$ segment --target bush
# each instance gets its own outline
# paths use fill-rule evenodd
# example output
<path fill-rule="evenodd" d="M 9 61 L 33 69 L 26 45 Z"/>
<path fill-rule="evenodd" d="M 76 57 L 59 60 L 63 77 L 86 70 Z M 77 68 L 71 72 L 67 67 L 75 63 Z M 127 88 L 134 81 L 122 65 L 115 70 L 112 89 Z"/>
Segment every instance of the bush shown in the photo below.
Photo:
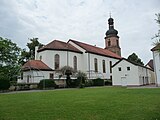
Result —
<path fill-rule="evenodd" d="M 38 85 L 38 88 L 42 89 L 47 88 L 55 88 L 56 86 L 55 81 L 51 79 L 44 79 L 40 81 Z"/>
<path fill-rule="evenodd" d="M 76 79 L 66 79 L 66 81 L 67 87 L 71 88 L 75 88 L 79 86 L 80 84 L 80 80 Z"/>
<path fill-rule="evenodd" d="M 104 79 L 98 78 L 97 79 L 93 79 L 93 86 L 104 86 Z"/>
<path fill-rule="evenodd" d="M 112 80 L 106 80 L 105 83 L 105 85 L 110 86 L 112 85 Z"/>
<path fill-rule="evenodd" d="M 93 81 L 91 80 L 86 80 L 85 85 L 85 87 L 88 87 L 93 86 Z"/>
<path fill-rule="evenodd" d="M 0 79 L 0 90 L 8 90 L 10 86 L 10 83 L 8 79 L 7 81 L 4 77 L 3 79 Z"/>
<path fill-rule="evenodd" d="M 81 83 L 79 86 L 79 88 L 85 88 L 85 84 Z"/>

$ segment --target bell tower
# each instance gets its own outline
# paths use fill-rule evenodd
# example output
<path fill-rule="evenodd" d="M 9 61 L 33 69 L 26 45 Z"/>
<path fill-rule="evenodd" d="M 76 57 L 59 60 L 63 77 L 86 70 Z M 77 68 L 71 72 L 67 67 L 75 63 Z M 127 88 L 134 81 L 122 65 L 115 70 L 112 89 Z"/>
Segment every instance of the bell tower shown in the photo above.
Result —
<path fill-rule="evenodd" d="M 121 56 L 121 49 L 119 45 L 119 38 L 118 34 L 117 36 L 118 32 L 115 28 L 114 30 L 114 19 L 110 16 L 109 20 L 108 18 L 109 30 L 108 29 L 106 33 L 105 36 L 106 34 L 105 41 L 105 45 L 106 47 L 104 48 L 115 53 L 120 56 Z"/>

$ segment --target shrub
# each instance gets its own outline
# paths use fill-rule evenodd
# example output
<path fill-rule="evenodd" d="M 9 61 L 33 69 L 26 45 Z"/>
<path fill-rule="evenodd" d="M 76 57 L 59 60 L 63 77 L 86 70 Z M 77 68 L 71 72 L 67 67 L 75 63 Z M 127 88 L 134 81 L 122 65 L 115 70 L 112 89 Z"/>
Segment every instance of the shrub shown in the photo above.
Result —
<path fill-rule="evenodd" d="M 78 87 L 80 85 L 80 81 L 77 79 L 66 79 L 66 81 L 67 87 L 72 88 Z"/>
<path fill-rule="evenodd" d="M 2 79 L 0 79 L 0 90 L 8 90 L 10 86 L 10 84 L 9 80 L 8 80 L 4 78 Z"/>
<path fill-rule="evenodd" d="M 105 85 L 107 85 L 111 86 L 112 84 L 112 80 L 106 80 L 105 83 Z"/>
<path fill-rule="evenodd" d="M 89 87 L 94 85 L 93 84 L 92 80 L 86 80 L 85 83 L 85 87 Z"/>
<path fill-rule="evenodd" d="M 104 86 L 104 79 L 98 78 L 97 79 L 93 79 L 93 86 Z"/>
<path fill-rule="evenodd" d="M 78 70 L 77 79 L 77 80 L 84 84 L 85 84 L 85 82 L 87 78 L 87 77 L 86 73 L 79 71 Z"/>
<path fill-rule="evenodd" d="M 47 88 L 55 88 L 56 86 L 55 81 L 50 79 L 44 79 L 40 81 L 38 85 L 38 88 L 42 89 Z"/>

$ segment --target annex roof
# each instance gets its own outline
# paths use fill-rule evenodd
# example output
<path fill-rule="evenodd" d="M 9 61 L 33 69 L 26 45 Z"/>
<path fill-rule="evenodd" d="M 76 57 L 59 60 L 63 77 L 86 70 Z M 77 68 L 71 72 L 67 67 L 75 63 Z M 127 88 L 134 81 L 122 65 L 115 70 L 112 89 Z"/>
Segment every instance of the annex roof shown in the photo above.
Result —
<path fill-rule="evenodd" d="M 75 52 L 82 53 L 82 52 L 73 46 L 71 44 L 67 43 L 57 40 L 53 40 L 53 41 L 41 48 L 36 52 L 40 52 L 46 50 L 57 50 L 66 51 L 70 51 Z"/>
<path fill-rule="evenodd" d="M 22 67 L 23 72 L 24 71 L 33 70 L 39 70 L 48 71 L 52 71 L 52 69 L 46 65 L 46 64 L 39 60 L 29 60 L 29 61 L 25 63 Z"/>
<path fill-rule="evenodd" d="M 121 59 L 112 66 L 112 69 L 114 67 L 122 61 L 124 60 L 136 66 L 142 67 L 150 70 L 153 71 L 153 70 L 147 67 L 134 62 L 129 60 L 125 58 L 123 58 Z"/>
<path fill-rule="evenodd" d="M 71 41 L 82 48 L 86 50 L 86 52 L 95 54 L 105 56 L 114 58 L 118 59 L 122 58 L 120 56 L 106 49 L 105 49 L 91 45 L 85 43 L 70 39 L 69 41 Z"/>

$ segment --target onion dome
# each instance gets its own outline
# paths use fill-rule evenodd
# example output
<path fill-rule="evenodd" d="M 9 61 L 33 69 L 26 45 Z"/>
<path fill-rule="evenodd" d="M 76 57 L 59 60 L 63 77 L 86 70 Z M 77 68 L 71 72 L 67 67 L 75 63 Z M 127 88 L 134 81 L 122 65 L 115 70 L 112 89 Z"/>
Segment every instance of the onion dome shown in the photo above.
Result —
<path fill-rule="evenodd" d="M 113 36 L 119 37 L 117 36 L 118 32 L 115 28 L 114 30 L 114 19 L 110 17 L 108 20 L 109 28 L 109 29 L 106 33 L 106 37 Z"/>

